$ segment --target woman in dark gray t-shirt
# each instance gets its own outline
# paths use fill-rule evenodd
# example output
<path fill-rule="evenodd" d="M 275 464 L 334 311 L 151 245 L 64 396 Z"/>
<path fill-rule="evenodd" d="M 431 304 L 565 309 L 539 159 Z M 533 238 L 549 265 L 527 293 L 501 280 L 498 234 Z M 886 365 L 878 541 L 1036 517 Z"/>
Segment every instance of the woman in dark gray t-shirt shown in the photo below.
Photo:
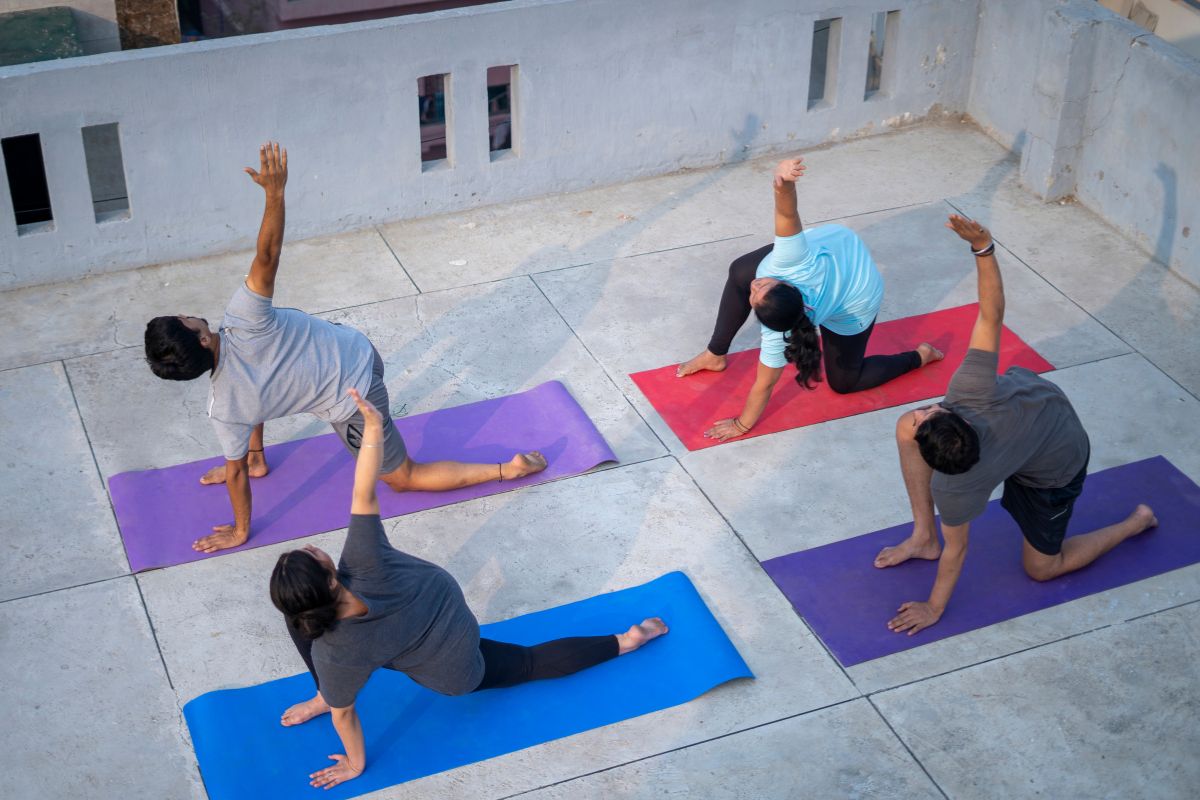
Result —
<path fill-rule="evenodd" d="M 348 535 L 337 567 L 328 555 L 313 545 L 281 555 L 270 580 L 271 601 L 285 615 L 289 632 L 317 685 L 315 697 L 290 707 L 280 719 L 285 726 L 299 724 L 329 711 L 346 753 L 332 756 L 337 764 L 310 774 L 312 786 L 327 788 L 359 776 L 366 767 L 365 743 L 354 700 L 374 670 L 384 668 L 401 671 L 423 686 L 448 696 L 567 675 L 637 649 L 668 630 L 660 618 L 649 618 L 620 634 L 560 639 L 530 647 L 484 639 L 455 579 L 443 568 L 390 547 L 381 522 L 375 490 L 381 464 L 382 420 L 378 411 L 352 388 L 349 392 L 366 421 L 356 467 Z"/>

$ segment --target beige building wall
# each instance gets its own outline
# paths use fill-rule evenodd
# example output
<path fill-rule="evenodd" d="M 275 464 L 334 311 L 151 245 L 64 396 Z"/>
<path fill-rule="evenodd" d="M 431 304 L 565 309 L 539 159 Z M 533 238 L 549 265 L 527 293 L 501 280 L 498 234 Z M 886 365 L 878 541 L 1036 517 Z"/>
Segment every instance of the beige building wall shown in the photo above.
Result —
<path fill-rule="evenodd" d="M 1200 9 L 1182 0 L 1098 0 L 1100 4 L 1123 17 L 1128 18 L 1148 29 L 1164 40 L 1175 45 L 1193 57 L 1200 59 Z"/>
<path fill-rule="evenodd" d="M 65 6 L 72 9 L 79 35 L 79 42 L 85 53 L 90 54 L 121 50 L 115 0 L 0 0 L 0 13 L 32 10 L 55 6 Z"/>

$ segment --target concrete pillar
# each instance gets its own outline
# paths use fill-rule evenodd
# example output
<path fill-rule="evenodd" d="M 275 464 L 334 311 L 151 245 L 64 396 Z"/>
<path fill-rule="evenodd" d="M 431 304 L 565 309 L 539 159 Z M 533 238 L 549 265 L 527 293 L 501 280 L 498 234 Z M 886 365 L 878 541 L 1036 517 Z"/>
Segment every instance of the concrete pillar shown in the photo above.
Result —
<path fill-rule="evenodd" d="M 1100 23 L 1093 4 L 1079 2 L 1055 7 L 1046 15 L 1032 87 L 1032 107 L 1026 130 L 1027 137 L 1022 153 L 1019 176 L 1023 186 L 1045 201 L 1058 200 L 1075 192 L 1079 153 L 1092 83 L 1092 73 L 1097 37 L 1091 34 L 1091 28 Z"/>

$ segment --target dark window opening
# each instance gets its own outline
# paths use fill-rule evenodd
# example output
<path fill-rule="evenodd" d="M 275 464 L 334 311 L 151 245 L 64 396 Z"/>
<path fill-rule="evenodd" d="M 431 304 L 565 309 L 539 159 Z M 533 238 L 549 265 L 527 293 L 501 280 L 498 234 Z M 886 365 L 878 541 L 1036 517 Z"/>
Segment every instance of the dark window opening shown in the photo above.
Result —
<path fill-rule="evenodd" d="M 517 65 L 490 67 L 487 72 L 489 149 L 494 159 L 514 150 L 514 135 L 515 93 Z"/>
<path fill-rule="evenodd" d="M 418 89 L 421 159 L 424 167 L 449 158 L 448 110 L 449 100 L 449 74 L 418 77 Z"/>
<path fill-rule="evenodd" d="M 899 22 L 900 11 L 892 11 L 873 14 L 869 43 L 867 76 L 864 99 L 868 99 L 877 94 L 886 95 L 890 88 L 892 68 L 885 58 L 888 47 L 894 44 L 896 32 Z"/>
<path fill-rule="evenodd" d="M 814 22 L 808 103 L 808 109 L 832 106 L 836 95 L 836 83 L 841 34 L 841 18 L 833 18 Z"/>
<path fill-rule="evenodd" d="M 85 157 L 96 222 L 102 222 L 129 218 L 129 201 L 126 185 L 117 123 L 83 127 L 82 134 Z"/>
<path fill-rule="evenodd" d="M 53 218 L 39 134 L 31 134 L 0 139 L 0 148 L 2 152 L 18 231 L 27 226 L 52 222 Z"/>

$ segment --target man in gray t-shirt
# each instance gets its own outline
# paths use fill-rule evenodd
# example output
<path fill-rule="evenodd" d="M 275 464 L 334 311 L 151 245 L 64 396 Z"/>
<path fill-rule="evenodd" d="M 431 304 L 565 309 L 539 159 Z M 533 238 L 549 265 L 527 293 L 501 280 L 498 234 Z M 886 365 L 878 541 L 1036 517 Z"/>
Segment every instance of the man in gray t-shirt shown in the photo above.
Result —
<path fill-rule="evenodd" d="M 276 308 L 272 300 L 283 239 L 287 153 L 274 142 L 260 147 L 260 170 L 246 169 L 253 181 L 264 189 L 266 202 L 255 256 L 248 276 L 229 302 L 220 331 L 212 332 L 206 319 L 186 316 L 156 317 L 147 326 L 145 337 L 147 362 L 159 378 L 189 381 L 209 372 L 211 376 L 209 415 L 226 461 L 199 478 L 205 484 L 226 483 L 234 515 L 234 523 L 213 526 L 212 533 L 193 542 L 193 549 L 208 553 L 246 543 L 251 527 L 250 479 L 264 477 L 269 471 L 263 444 L 264 421 L 304 412 L 330 423 L 351 453 L 357 454 L 362 434 L 362 417 L 347 390 L 355 389 L 381 412 L 385 420 L 381 479 L 395 490 L 441 491 L 496 480 L 514 479 L 545 469 L 546 461 L 537 451 L 516 455 L 508 462 L 479 464 L 445 461 L 422 463 L 411 460 L 391 419 L 382 359 L 366 336 L 350 327 L 335 324 L 295 309 Z"/>
<path fill-rule="evenodd" d="M 1062 389 L 1025 368 L 1014 367 L 997 377 L 998 357 L 1004 310 L 1003 286 L 990 233 L 973 220 L 952 214 L 947 226 L 970 244 L 976 261 L 980 310 L 971 336 L 968 353 L 952 378 L 943 402 L 908 412 L 897 423 L 897 439 L 902 471 L 914 517 L 913 534 L 905 541 L 880 551 L 874 565 L 883 569 L 916 557 L 940 562 L 929 600 L 906 602 L 888 623 L 889 629 L 911 635 L 938 622 L 956 585 L 964 561 L 970 523 L 983 512 L 995 487 L 1005 485 L 1001 504 L 1014 517 L 1024 537 L 1022 564 L 1029 577 L 1043 582 L 1085 566 L 1126 539 L 1157 524 L 1152 509 L 1139 504 L 1125 520 L 1089 533 L 1065 538 L 1067 524 L 1086 477 L 1090 447 L 1087 434 Z M 940 511 L 944 548 L 937 538 L 934 510 Z"/>

